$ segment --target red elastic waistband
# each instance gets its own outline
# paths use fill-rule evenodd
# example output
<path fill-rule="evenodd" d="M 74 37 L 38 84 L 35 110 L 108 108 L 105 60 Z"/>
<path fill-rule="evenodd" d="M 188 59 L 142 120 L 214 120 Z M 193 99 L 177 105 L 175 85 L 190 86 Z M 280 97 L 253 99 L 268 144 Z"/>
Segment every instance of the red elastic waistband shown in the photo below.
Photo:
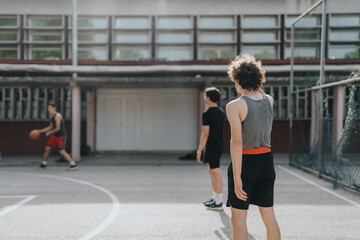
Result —
<path fill-rule="evenodd" d="M 271 151 L 270 147 L 260 147 L 258 148 L 254 148 L 250 149 L 244 148 L 243 149 L 242 153 L 245 154 L 261 154 L 271 152 Z"/>

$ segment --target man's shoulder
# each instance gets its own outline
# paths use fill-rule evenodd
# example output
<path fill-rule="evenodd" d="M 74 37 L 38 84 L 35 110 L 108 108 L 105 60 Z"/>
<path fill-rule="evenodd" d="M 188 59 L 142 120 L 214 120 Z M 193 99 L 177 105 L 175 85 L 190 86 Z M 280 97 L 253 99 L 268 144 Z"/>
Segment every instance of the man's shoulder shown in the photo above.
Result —
<path fill-rule="evenodd" d="M 55 119 L 59 119 L 62 120 L 62 115 L 58 112 L 54 115 Z"/>
<path fill-rule="evenodd" d="M 233 100 L 226 105 L 226 110 L 227 112 L 232 111 L 230 112 L 237 111 L 241 111 L 245 109 L 246 107 L 247 109 L 247 104 L 245 100 L 242 98 L 238 98 L 234 100 Z"/>

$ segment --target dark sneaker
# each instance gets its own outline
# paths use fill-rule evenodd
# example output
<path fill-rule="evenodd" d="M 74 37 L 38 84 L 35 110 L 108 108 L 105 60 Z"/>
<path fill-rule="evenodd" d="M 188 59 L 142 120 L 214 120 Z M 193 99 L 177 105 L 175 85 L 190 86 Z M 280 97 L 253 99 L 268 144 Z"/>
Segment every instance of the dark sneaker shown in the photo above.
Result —
<path fill-rule="evenodd" d="M 207 209 L 210 210 L 219 210 L 217 211 L 223 210 L 222 205 L 222 203 L 218 204 L 217 205 L 214 201 L 212 204 L 208 205 L 207 204 Z"/>
<path fill-rule="evenodd" d="M 38 170 L 45 170 L 47 167 L 47 165 L 42 163 L 41 163 L 37 169 Z"/>
<path fill-rule="evenodd" d="M 206 206 L 209 205 L 214 202 L 215 202 L 215 200 L 211 198 L 211 199 L 208 200 L 202 203 Z"/>
<path fill-rule="evenodd" d="M 76 163 L 75 165 L 71 165 L 65 170 L 68 171 L 74 171 L 78 170 L 78 166 Z"/>

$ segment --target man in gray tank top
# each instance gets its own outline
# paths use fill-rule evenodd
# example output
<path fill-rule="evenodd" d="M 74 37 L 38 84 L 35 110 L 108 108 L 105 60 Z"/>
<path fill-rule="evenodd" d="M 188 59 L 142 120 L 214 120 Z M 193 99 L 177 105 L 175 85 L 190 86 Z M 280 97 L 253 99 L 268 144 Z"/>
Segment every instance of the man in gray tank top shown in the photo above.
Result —
<path fill-rule="evenodd" d="M 258 206 L 263 221 L 266 227 L 268 239 L 281 240 L 280 230 L 273 210 L 275 172 L 271 150 L 270 139 L 273 117 L 273 100 L 271 96 L 267 95 L 261 90 L 261 86 L 265 83 L 265 72 L 262 68 L 261 63 L 252 56 L 248 55 L 240 55 L 231 62 L 228 69 L 228 75 L 235 84 L 237 92 L 241 94 L 241 97 L 228 103 L 226 110 L 227 116 L 230 124 L 231 132 L 230 150 L 232 161 L 229 166 L 228 171 L 228 197 L 227 206 L 231 207 L 233 235 L 233 239 L 242 240 L 248 240 L 248 235 L 246 223 L 247 212 L 250 203 Z"/>

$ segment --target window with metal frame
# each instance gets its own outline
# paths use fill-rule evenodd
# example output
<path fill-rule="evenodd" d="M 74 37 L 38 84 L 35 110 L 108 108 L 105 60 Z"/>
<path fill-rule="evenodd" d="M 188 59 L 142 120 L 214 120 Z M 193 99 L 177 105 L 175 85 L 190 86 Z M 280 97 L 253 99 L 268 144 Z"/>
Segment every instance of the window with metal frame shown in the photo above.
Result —
<path fill-rule="evenodd" d="M 64 30 L 65 22 L 65 16 L 40 16 L 38 15 L 34 16 L 30 15 L 25 18 L 24 34 L 25 54 L 25 59 L 34 60 L 63 60 L 65 56 L 65 28 Z"/>
<path fill-rule="evenodd" d="M 19 39 L 20 41 L 19 34 L 19 16 L 13 15 L 3 15 L 5 16 L 0 16 L 0 58 L 19 58 Z"/>
<path fill-rule="evenodd" d="M 295 45 L 294 52 L 294 57 L 299 58 L 313 58 L 320 59 L 321 26 L 321 14 L 313 14 L 305 17 L 296 23 L 294 30 L 294 40 Z M 285 58 L 291 58 L 291 25 L 292 21 L 296 19 L 297 16 L 291 15 L 285 15 L 286 20 L 285 40 Z"/>
<path fill-rule="evenodd" d="M 109 32 L 108 22 L 109 16 L 78 16 L 78 59 L 108 60 L 109 38 L 108 40 Z M 72 56 L 72 19 L 71 17 L 68 29 L 69 41 L 69 55 Z"/>
<path fill-rule="evenodd" d="M 360 14 L 330 14 L 329 18 L 329 37 L 328 54 L 328 58 L 333 59 L 337 59 L 360 58 Z"/>
<path fill-rule="evenodd" d="M 112 35 L 112 60 L 129 61 L 138 61 L 142 59 L 147 59 L 151 58 L 151 47 L 152 37 L 151 30 L 152 22 L 151 17 L 147 16 L 113 16 Z"/>
<path fill-rule="evenodd" d="M 241 39 L 239 40 L 241 43 L 241 52 L 253 55 L 258 59 L 276 59 L 280 58 L 280 32 L 281 34 L 280 16 L 278 15 L 259 16 L 249 15 L 241 16 Z"/>
<path fill-rule="evenodd" d="M 289 113 L 290 109 L 288 105 L 289 90 L 287 85 L 278 85 L 270 86 L 268 85 L 263 88 L 264 92 L 269 95 L 273 97 L 274 101 L 273 109 L 274 115 L 274 120 L 289 119 Z M 311 102 L 309 93 L 303 94 L 304 93 L 299 93 L 296 98 L 296 112 L 301 119 L 308 120 L 311 116 L 310 108 Z M 216 87 L 220 89 L 221 93 L 221 97 L 219 102 L 219 106 L 225 110 L 226 104 L 241 96 L 237 93 L 234 85 L 217 85 Z"/>
<path fill-rule="evenodd" d="M 198 19 L 198 26 L 197 30 L 198 40 L 198 58 L 202 60 L 210 60 L 220 58 L 233 58 L 236 54 L 236 42 L 237 22 L 235 16 L 200 16 Z"/>
<path fill-rule="evenodd" d="M 155 54 L 156 58 L 163 59 L 170 61 L 189 60 L 193 60 L 193 22 L 191 16 L 157 16 L 155 26 Z"/>
<path fill-rule="evenodd" d="M 49 115 L 47 109 L 48 104 L 56 102 L 55 95 L 57 95 L 57 111 L 61 113 L 64 120 L 71 120 L 71 87 L 60 87 L 56 88 L 52 87 L 29 87 L 25 86 L 15 87 L 5 87 L 7 86 L 0 88 L 0 121 L 22 121 L 26 120 L 39 121 L 45 121 L 49 120 Z M 81 90 L 81 119 L 86 121 L 86 90 Z M 57 94 L 54 93 L 58 90 Z"/>

